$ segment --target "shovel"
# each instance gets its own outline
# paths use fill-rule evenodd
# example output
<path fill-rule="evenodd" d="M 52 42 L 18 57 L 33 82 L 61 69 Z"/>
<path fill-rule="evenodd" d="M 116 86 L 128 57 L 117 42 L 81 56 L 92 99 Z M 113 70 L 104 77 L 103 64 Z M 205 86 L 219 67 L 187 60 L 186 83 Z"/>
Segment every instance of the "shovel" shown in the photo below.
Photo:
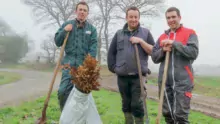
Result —
<path fill-rule="evenodd" d="M 160 94 L 160 100 L 158 110 L 158 114 L 156 120 L 156 124 L 160 124 L 161 115 L 162 113 L 162 109 L 164 97 L 164 93 L 165 85 L 167 78 L 168 64 L 169 62 L 170 52 L 166 52 L 165 63 L 163 77 L 161 89 Z"/>
<path fill-rule="evenodd" d="M 69 36 L 69 32 L 67 32 L 67 33 L 62 46 L 61 48 L 60 55 L 58 61 L 56 65 L 56 68 L 55 68 L 52 80 L 50 84 L 49 91 L 47 95 L 47 99 L 46 97 L 44 104 L 44 107 L 42 111 L 42 116 L 39 118 L 38 119 L 35 123 L 36 124 L 46 124 L 46 112 L 48 105 L 48 104 L 50 97 L 53 87 L 57 74 L 59 70 L 59 65 L 60 67 L 61 60 L 63 56 L 64 51 L 67 41 L 67 40 Z"/>
<path fill-rule="evenodd" d="M 140 80 L 141 94 L 141 99 L 143 100 L 144 104 L 144 111 L 146 118 L 146 124 L 149 124 L 149 120 L 147 108 L 146 103 L 147 94 L 146 87 L 143 81 L 141 67 L 140 62 L 139 53 L 138 49 L 137 44 L 134 44 L 136 56 L 136 60 L 138 68 L 138 72 Z"/>

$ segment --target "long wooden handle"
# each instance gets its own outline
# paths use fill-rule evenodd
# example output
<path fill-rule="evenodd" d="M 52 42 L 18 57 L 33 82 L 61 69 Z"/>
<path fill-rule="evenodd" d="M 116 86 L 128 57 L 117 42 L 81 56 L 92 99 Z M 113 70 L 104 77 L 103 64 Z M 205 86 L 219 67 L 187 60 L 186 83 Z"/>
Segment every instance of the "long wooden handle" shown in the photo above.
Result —
<path fill-rule="evenodd" d="M 42 113 L 42 120 L 45 120 L 46 118 L 46 111 L 50 97 L 53 87 L 57 74 L 59 70 L 59 65 L 60 67 L 61 60 L 63 56 L 64 52 L 68 37 L 69 37 L 69 32 L 67 32 L 67 33 L 62 46 L 61 48 L 60 55 L 58 61 L 56 65 L 56 68 L 55 68 L 52 80 L 50 84 L 49 91 L 47 95 L 47 97 L 44 103 L 44 107 Z"/>
<path fill-rule="evenodd" d="M 137 44 L 135 44 L 135 49 L 136 53 L 135 51 L 136 55 L 136 58 L 138 70 L 138 72 L 140 80 L 141 93 L 143 96 L 144 92 L 144 88 L 143 83 L 142 72 L 140 63 L 139 52 L 137 46 Z"/>
<path fill-rule="evenodd" d="M 162 109 L 164 97 L 164 92 L 165 86 L 167 79 L 167 75 L 169 62 L 170 52 L 166 52 L 165 63 L 163 76 L 161 89 L 160 94 L 160 100 L 158 110 L 158 115 L 156 120 L 156 124 L 160 124 L 160 121 L 162 113 Z"/>
<path fill-rule="evenodd" d="M 138 72 L 140 80 L 141 94 L 142 100 L 143 98 L 144 106 L 144 111 L 146 118 L 146 123 L 149 124 L 149 120 L 148 115 L 146 103 L 146 95 L 144 91 L 144 83 L 143 85 L 144 81 L 143 83 L 142 72 L 140 62 L 139 53 L 138 48 L 136 43 L 134 46 L 135 47 L 136 59 L 137 64 L 138 68 Z"/>

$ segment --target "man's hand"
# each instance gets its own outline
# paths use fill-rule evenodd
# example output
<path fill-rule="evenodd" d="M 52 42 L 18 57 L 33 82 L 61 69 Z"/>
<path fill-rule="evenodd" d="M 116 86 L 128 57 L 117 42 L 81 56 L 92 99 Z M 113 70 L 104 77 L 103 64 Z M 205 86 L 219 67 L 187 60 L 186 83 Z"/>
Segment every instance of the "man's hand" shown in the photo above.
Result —
<path fill-rule="evenodd" d="M 130 40 L 132 44 L 136 44 L 139 43 L 144 50 L 148 55 L 151 55 L 152 53 L 153 46 L 150 44 L 149 44 L 142 39 L 137 37 L 131 37 Z"/>
<path fill-rule="evenodd" d="M 173 40 L 169 40 L 167 39 L 162 41 L 163 46 L 171 45 L 171 47 L 174 41 Z"/>
<path fill-rule="evenodd" d="M 168 46 L 163 46 L 163 50 L 164 52 L 168 52 L 172 51 L 172 46 L 170 45 L 166 45 Z"/>
<path fill-rule="evenodd" d="M 172 40 L 166 39 L 162 41 L 163 50 L 164 52 L 168 52 L 172 51 L 172 45 L 174 41 Z"/>
<path fill-rule="evenodd" d="M 72 30 L 72 24 L 69 24 L 65 26 L 64 30 L 68 32 Z"/>
<path fill-rule="evenodd" d="M 132 43 L 133 44 L 137 43 L 141 43 L 143 40 L 141 38 L 135 37 L 131 37 L 130 40 Z"/>

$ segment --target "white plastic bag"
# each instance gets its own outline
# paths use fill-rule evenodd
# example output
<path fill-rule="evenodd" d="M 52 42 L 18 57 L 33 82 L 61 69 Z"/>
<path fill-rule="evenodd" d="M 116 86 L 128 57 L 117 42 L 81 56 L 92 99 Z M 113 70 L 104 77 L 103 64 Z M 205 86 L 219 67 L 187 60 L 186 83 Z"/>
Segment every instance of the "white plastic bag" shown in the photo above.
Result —
<path fill-rule="evenodd" d="M 85 94 L 79 91 L 74 87 L 69 95 L 63 110 L 60 117 L 60 124 L 102 124 L 102 122 L 97 110 L 92 94 Z"/>

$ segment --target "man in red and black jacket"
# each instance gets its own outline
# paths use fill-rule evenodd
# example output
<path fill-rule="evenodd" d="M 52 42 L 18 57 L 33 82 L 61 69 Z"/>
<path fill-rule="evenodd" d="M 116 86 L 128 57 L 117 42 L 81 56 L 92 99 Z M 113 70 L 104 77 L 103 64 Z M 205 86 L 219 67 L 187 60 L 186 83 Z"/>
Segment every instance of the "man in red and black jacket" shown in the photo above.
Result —
<path fill-rule="evenodd" d="M 168 124 L 189 124 L 188 118 L 190 107 L 190 101 L 192 96 L 192 92 L 194 85 L 194 81 L 192 65 L 193 61 L 197 58 L 199 52 L 198 43 L 198 39 L 196 34 L 194 30 L 187 28 L 183 27 L 180 23 L 181 17 L 179 9 L 175 7 L 170 7 L 166 12 L 166 16 L 167 22 L 170 28 L 169 30 L 165 31 L 165 33 L 160 36 L 156 44 L 153 48 L 152 53 L 152 60 L 156 63 L 160 63 L 159 74 L 158 79 L 159 87 L 159 91 L 161 91 L 162 78 L 164 70 L 165 60 L 166 51 L 170 51 L 170 56 L 168 69 L 168 73 L 167 77 L 166 86 L 164 90 L 165 94 L 164 96 L 163 111 L 163 115 L 167 123 Z"/>

